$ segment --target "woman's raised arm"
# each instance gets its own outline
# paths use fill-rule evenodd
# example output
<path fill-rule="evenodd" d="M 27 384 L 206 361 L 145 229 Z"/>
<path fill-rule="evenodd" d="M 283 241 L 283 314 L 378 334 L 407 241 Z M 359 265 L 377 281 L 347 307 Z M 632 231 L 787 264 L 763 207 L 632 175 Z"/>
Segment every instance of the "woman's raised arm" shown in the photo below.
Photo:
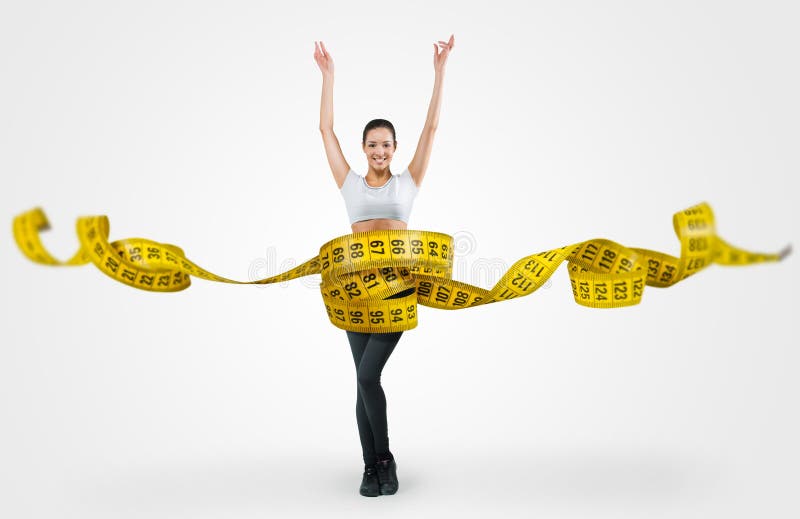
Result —
<path fill-rule="evenodd" d="M 322 73 L 323 79 L 320 112 L 320 130 L 323 140 L 328 162 L 338 187 L 341 189 L 350 168 L 344 157 L 333 129 L 333 99 L 334 67 L 333 60 L 322 42 L 315 42 L 315 49 L 314 58 Z"/>
<path fill-rule="evenodd" d="M 434 44 L 434 59 L 435 79 L 433 92 L 424 127 L 416 151 L 408 169 L 416 185 L 420 186 L 425 174 L 431 153 L 435 132 L 438 126 L 442 86 L 446 61 L 449 53 L 454 48 L 454 35 L 451 36 L 448 42 L 441 41 L 437 43 L 442 50 L 438 53 L 436 44 Z"/>

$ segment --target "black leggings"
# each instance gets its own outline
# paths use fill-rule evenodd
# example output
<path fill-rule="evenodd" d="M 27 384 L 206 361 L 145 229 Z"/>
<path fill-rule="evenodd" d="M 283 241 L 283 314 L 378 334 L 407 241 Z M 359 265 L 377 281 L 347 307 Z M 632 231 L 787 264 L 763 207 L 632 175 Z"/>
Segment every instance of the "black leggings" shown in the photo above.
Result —
<path fill-rule="evenodd" d="M 356 414 L 364 462 L 367 466 L 373 464 L 379 459 L 393 457 L 389 450 L 388 430 L 385 395 L 380 380 L 382 369 L 396 346 L 403 332 L 379 333 L 370 333 L 346 331 L 357 372 L 357 391 Z M 416 291 L 413 287 L 385 299 L 402 297 Z"/>
<path fill-rule="evenodd" d="M 380 383 L 381 371 L 399 340 L 403 332 L 381 333 L 367 333 L 346 331 L 357 371 L 357 391 L 356 414 L 363 456 L 365 465 L 374 464 L 378 458 L 384 459 L 390 457 L 385 394 Z"/>

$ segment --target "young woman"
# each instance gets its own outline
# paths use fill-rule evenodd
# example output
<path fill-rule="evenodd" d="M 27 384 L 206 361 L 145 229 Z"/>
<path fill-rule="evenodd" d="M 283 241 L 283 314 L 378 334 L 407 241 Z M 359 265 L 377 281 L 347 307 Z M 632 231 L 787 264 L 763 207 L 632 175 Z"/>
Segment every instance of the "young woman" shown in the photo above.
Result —
<path fill-rule="evenodd" d="M 389 168 L 397 146 L 395 129 L 389 121 L 382 119 L 371 120 L 365 127 L 362 137 L 362 149 L 366 157 L 368 168 L 366 176 L 362 178 L 353 171 L 344 157 L 333 129 L 333 96 L 334 66 L 332 58 L 322 42 L 315 42 L 314 58 L 322 73 L 323 81 L 320 115 L 320 128 L 329 165 L 345 202 L 353 233 L 380 230 L 407 229 L 407 222 L 413 202 L 426 171 L 438 122 L 441 103 L 441 92 L 446 60 L 454 45 L 454 38 L 452 34 L 448 42 L 440 41 L 434 45 L 434 59 L 435 79 L 433 93 L 423 130 L 411 163 L 400 175 L 393 174 Z M 357 392 L 356 415 L 365 466 L 359 493 L 365 496 L 394 494 L 398 488 L 395 459 L 389 448 L 385 395 L 380 384 L 380 375 L 385 364 L 403 333 L 365 333 L 346 331 L 357 372 Z M 413 287 L 388 298 L 403 297 L 414 291 Z"/>

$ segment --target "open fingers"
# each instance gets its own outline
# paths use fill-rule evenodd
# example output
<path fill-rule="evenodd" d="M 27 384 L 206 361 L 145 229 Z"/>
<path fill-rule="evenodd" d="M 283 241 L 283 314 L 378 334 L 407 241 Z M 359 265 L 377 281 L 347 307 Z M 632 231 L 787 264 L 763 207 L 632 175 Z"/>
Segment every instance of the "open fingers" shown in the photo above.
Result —
<path fill-rule="evenodd" d="M 438 41 L 439 46 L 449 48 L 447 49 L 451 49 L 455 46 L 454 45 L 451 38 L 451 41 L 449 42 L 445 42 L 441 40 Z"/>

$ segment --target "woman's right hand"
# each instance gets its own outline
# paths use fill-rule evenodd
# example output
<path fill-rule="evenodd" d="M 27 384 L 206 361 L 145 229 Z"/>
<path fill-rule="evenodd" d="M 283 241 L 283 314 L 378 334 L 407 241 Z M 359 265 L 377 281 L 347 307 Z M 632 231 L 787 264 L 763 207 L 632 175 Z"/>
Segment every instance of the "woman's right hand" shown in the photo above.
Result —
<path fill-rule="evenodd" d="M 333 76 L 334 72 L 334 65 L 333 60 L 322 42 L 315 42 L 315 49 L 314 58 L 324 76 Z"/>

